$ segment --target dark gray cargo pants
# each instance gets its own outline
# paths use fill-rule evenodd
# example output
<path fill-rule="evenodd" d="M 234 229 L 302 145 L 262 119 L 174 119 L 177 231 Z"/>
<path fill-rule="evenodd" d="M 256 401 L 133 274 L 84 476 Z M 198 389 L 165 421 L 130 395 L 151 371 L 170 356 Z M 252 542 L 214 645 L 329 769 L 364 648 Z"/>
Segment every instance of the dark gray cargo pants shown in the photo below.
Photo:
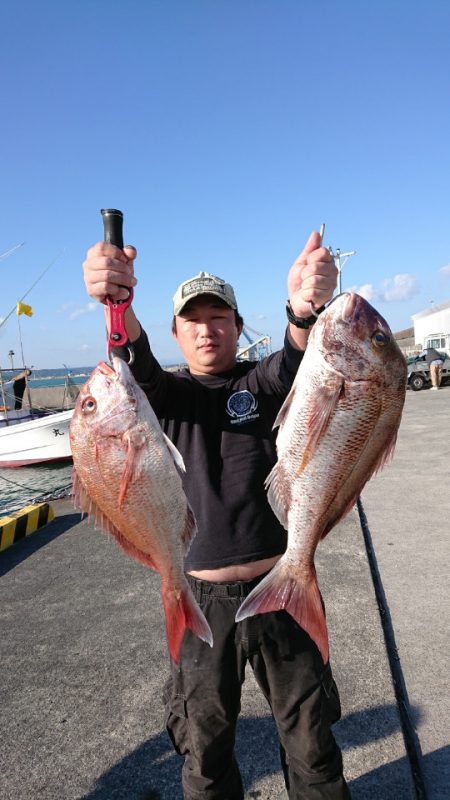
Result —
<path fill-rule="evenodd" d="M 329 664 L 325 666 L 314 643 L 285 611 L 256 615 L 237 624 L 233 620 L 240 604 L 262 577 L 250 581 L 230 583 L 210 583 L 187 576 L 193 592 L 209 623 L 215 639 L 212 649 L 188 631 L 184 639 L 179 666 L 171 663 L 171 674 L 164 691 L 167 729 L 176 750 L 185 759 L 182 774 L 185 800 L 242 800 L 244 794 L 238 766 L 234 756 L 235 728 L 240 709 L 240 699 L 246 661 L 250 663 L 257 681 L 271 708 L 278 730 L 282 763 L 289 800 L 349 800 L 350 794 L 342 774 L 342 758 L 330 726 L 340 718 L 340 702 Z"/>

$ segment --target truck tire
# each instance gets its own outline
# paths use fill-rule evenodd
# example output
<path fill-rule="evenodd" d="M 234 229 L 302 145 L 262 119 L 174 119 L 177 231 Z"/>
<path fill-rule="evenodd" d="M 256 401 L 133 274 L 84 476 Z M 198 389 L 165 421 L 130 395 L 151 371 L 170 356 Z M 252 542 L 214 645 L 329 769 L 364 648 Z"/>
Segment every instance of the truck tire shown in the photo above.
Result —
<path fill-rule="evenodd" d="M 413 391 L 418 391 L 422 390 L 425 384 L 425 380 L 422 375 L 416 373 L 411 376 L 409 383 L 410 386 Z"/>

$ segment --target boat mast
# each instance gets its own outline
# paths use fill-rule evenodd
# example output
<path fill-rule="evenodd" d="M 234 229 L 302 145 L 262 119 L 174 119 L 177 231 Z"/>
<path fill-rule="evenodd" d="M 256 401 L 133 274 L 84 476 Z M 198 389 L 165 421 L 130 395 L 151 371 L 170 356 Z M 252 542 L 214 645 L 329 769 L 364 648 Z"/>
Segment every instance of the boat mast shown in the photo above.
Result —
<path fill-rule="evenodd" d="M 0 366 L 0 386 L 4 411 L 5 415 L 6 424 L 8 424 L 6 398 L 3 381 L 3 371 Z"/>
<path fill-rule="evenodd" d="M 62 255 L 64 250 L 56 255 L 54 259 L 50 262 L 30 287 L 25 293 L 19 300 L 18 302 L 22 302 L 36 285 L 42 278 L 46 273 Z M 2 327 L 13 313 L 16 312 L 17 302 L 10 311 L 0 322 L 0 327 Z"/>
<path fill-rule="evenodd" d="M 22 360 L 22 365 L 24 372 L 26 390 L 27 394 L 27 398 L 30 412 L 32 419 L 34 416 L 32 402 L 30 389 L 28 381 L 28 374 L 27 376 L 28 369 L 25 364 L 22 337 L 20 321 L 20 315 L 16 318 L 18 322 L 19 336 Z"/>
<path fill-rule="evenodd" d="M 11 254 L 16 250 L 23 246 L 24 246 L 25 242 L 23 242 L 11 248 L 0 255 L 0 261 L 4 260 Z"/>

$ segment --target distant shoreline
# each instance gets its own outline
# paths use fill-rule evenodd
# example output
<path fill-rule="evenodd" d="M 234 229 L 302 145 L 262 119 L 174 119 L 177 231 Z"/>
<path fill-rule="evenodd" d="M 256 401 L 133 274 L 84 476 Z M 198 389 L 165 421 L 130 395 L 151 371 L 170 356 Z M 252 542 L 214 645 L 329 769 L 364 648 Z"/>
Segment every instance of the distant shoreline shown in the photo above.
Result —
<path fill-rule="evenodd" d="M 82 386 L 96 367 L 88 368 L 75 369 L 68 372 L 65 370 L 32 370 L 32 374 L 28 379 L 29 388 L 32 390 L 42 388 L 48 389 L 62 387 L 65 385 L 68 377 L 71 385 Z M 185 368 L 187 364 L 162 364 L 163 369 L 172 372 Z M 10 381 L 8 370 L 3 370 L 3 382 Z"/>

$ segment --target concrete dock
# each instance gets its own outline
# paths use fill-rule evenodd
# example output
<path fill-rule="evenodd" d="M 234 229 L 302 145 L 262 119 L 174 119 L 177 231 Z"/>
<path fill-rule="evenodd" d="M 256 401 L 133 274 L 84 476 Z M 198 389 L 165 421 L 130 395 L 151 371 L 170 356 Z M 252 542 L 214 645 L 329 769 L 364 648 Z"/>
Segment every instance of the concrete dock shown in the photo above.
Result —
<path fill-rule="evenodd" d="M 1 800 L 181 800 L 180 759 L 174 754 L 164 728 L 161 694 L 167 671 L 166 644 L 158 575 L 131 561 L 110 538 L 79 517 L 67 499 L 54 502 L 55 520 L 29 537 L 18 542 L 0 554 L 1 682 L 0 710 L 2 737 L 0 753 Z M 450 386 L 438 391 L 408 392 L 394 461 L 367 485 L 362 496 L 362 520 L 356 508 L 320 545 L 316 560 L 320 585 L 326 603 L 331 645 L 331 661 L 341 695 L 342 718 L 334 730 L 344 753 L 345 772 L 354 800 L 448 800 L 450 796 L 450 696 L 448 684 L 449 616 L 448 480 L 450 457 Z M 277 800 L 286 797 L 278 759 L 276 734 L 268 709 L 248 669 L 236 748 L 246 790 L 246 799 Z"/>

